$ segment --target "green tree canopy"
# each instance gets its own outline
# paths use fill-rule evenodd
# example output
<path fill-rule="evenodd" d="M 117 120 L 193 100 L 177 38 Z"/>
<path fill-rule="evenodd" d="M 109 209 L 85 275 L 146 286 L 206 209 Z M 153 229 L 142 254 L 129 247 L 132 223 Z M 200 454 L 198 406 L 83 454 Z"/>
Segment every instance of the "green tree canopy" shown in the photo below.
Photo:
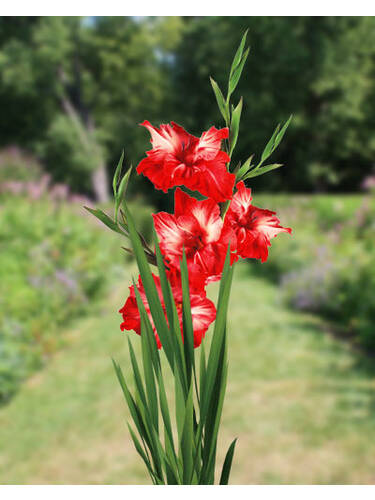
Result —
<path fill-rule="evenodd" d="M 104 199 L 103 185 L 107 185 L 105 174 L 108 161 L 115 162 L 125 144 L 129 147 L 128 161 L 136 161 L 139 141 L 144 144 L 144 138 L 136 126 L 146 116 L 153 120 L 159 115 L 168 86 L 163 76 L 164 71 L 163 52 L 169 50 L 177 40 L 180 22 L 177 17 L 168 22 L 157 18 L 140 21 L 127 17 L 106 17 L 93 20 L 71 17 L 43 17 L 34 19 L 20 18 L 0 19 L 0 103 L 3 109 L 12 104 L 12 115 L 2 113 L 0 120 L 0 139 L 3 145 L 15 142 L 39 152 L 56 178 L 71 181 L 77 189 L 87 189 L 92 183 L 98 197 Z"/>
<path fill-rule="evenodd" d="M 177 88 L 175 106 L 181 121 L 196 131 L 206 127 L 214 120 L 220 124 L 220 118 L 207 81 L 211 74 L 223 88 L 227 83 L 226 69 L 241 35 L 248 27 L 251 52 L 237 91 L 238 97 L 243 95 L 245 103 L 241 125 L 246 131 L 237 147 L 238 157 L 244 160 L 252 153 L 259 155 L 277 123 L 282 122 L 293 112 L 294 118 L 285 140 L 275 159 L 288 163 L 288 169 L 281 169 L 271 176 L 259 177 L 254 184 L 268 189 L 277 188 L 300 190 L 313 190 L 334 187 L 351 190 L 356 189 L 363 177 L 371 171 L 374 154 L 374 92 L 373 79 L 375 67 L 375 18 L 366 17 L 295 17 L 227 17 L 185 19 L 185 31 L 177 52 L 174 76 Z"/>
<path fill-rule="evenodd" d="M 375 149 L 374 119 L 375 97 L 373 82 L 375 74 L 375 19 L 371 17 L 180 17 L 152 18 L 113 17 L 89 18 L 67 17 L 7 18 L 0 19 L 0 146 L 16 144 L 38 153 L 48 170 L 58 179 L 70 183 L 75 190 L 95 191 L 98 197 L 107 197 L 98 187 L 106 186 L 106 172 L 114 167 L 124 146 L 126 164 L 137 164 L 148 147 L 149 136 L 138 124 L 146 118 L 157 125 L 174 120 L 197 135 L 213 124 L 222 125 L 209 81 L 212 75 L 222 88 L 227 85 L 227 70 L 242 34 L 248 27 L 251 51 L 240 83 L 236 91 L 237 98 L 244 97 L 241 140 L 237 147 L 235 159 L 244 160 L 252 153 L 259 156 L 277 123 L 284 122 L 293 112 L 294 118 L 282 145 L 272 160 L 288 164 L 271 176 L 265 175 L 253 181 L 256 188 L 304 191 L 333 189 L 340 190 L 356 190 L 365 176 L 372 172 Z M 137 179 L 147 190 L 148 181 Z"/>

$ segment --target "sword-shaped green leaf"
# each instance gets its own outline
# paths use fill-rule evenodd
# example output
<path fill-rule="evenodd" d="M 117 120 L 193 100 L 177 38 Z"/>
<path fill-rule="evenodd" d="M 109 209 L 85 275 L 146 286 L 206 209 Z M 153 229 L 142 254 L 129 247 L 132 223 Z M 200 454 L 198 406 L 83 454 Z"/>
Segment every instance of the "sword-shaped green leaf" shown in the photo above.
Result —
<path fill-rule="evenodd" d="M 175 302 L 170 284 L 166 275 L 166 271 L 162 255 L 160 249 L 156 233 L 154 232 L 155 248 L 156 258 L 161 286 L 165 306 L 171 335 L 171 343 L 172 343 L 177 362 L 177 366 L 180 372 L 180 376 L 183 386 L 185 395 L 187 395 L 187 382 L 186 365 L 184 355 L 184 347 L 182 339 L 182 335 Z"/>
<path fill-rule="evenodd" d="M 125 236 L 129 236 L 126 232 L 121 230 L 114 220 L 113 220 L 106 214 L 100 209 L 93 209 L 85 206 L 84 208 L 93 215 L 97 218 L 110 229 L 113 231 Z"/>
<path fill-rule="evenodd" d="M 211 398 L 213 388 L 218 368 L 219 360 L 223 342 L 225 342 L 225 337 L 226 321 L 229 298 L 234 267 L 230 265 L 230 248 L 228 245 L 228 250 L 224 266 L 219 290 L 219 294 L 217 306 L 217 311 L 210 351 L 207 363 L 205 389 L 204 393 L 201 396 L 201 407 L 202 417 L 205 418 L 208 409 L 208 405 Z"/>
<path fill-rule="evenodd" d="M 249 171 L 243 178 L 243 180 L 244 180 L 258 176 L 262 175 L 268 172 L 283 166 L 283 164 L 272 164 L 261 167 L 255 168 L 254 169 Z"/>
<path fill-rule="evenodd" d="M 135 293 L 137 304 L 141 319 L 141 341 L 142 339 L 142 335 L 144 336 L 143 340 L 148 342 L 144 344 L 141 342 L 142 350 L 144 349 L 148 352 L 149 360 L 153 367 L 156 372 L 159 370 L 160 364 L 160 359 L 158 351 L 155 337 L 149 317 L 146 311 L 145 306 L 141 298 L 138 290 L 133 280 L 134 291 Z"/>
<path fill-rule="evenodd" d="M 240 62 L 234 70 L 229 80 L 227 101 L 232 94 L 236 88 L 237 86 L 243 70 L 244 65 L 247 59 L 250 49 L 251 48 L 247 48 L 247 49 L 243 55 Z"/>
<path fill-rule="evenodd" d="M 114 174 L 112 183 L 113 191 L 115 197 L 116 199 L 117 191 L 118 181 L 120 177 L 123 163 L 124 155 L 124 150 L 122 150 L 122 153 L 118 163 Z"/>
<path fill-rule="evenodd" d="M 272 153 L 274 149 L 274 145 L 276 137 L 279 132 L 280 128 L 280 124 L 278 124 L 273 133 L 271 137 L 265 147 L 262 154 L 260 164 L 262 164 Z"/>
<path fill-rule="evenodd" d="M 133 441 L 135 447 L 139 455 L 140 455 L 144 462 L 155 485 L 157 482 L 157 477 L 148 458 L 139 441 L 134 431 L 129 423 L 127 423 L 128 428 Z"/>
<path fill-rule="evenodd" d="M 239 130 L 241 114 L 242 110 L 243 102 L 242 96 L 236 108 L 233 111 L 231 120 L 230 133 L 230 149 L 229 156 L 231 156 L 233 152 L 237 142 Z"/>
<path fill-rule="evenodd" d="M 267 144 L 262 154 L 261 159 L 259 163 L 256 168 L 258 169 L 271 155 L 278 146 L 283 138 L 288 127 L 292 119 L 292 114 L 284 125 L 280 131 L 280 124 L 278 124 L 275 130 Z"/>
<path fill-rule="evenodd" d="M 206 363 L 205 346 L 205 342 L 203 338 L 202 341 L 200 348 L 200 361 L 199 378 L 200 382 L 199 389 L 199 393 L 201 394 L 203 393 L 205 389 L 206 369 Z"/>
<path fill-rule="evenodd" d="M 187 485 L 191 484 L 191 481 L 193 473 L 193 462 L 194 446 L 193 423 L 193 383 L 191 383 L 188 395 L 186 402 L 184 418 L 183 423 L 183 427 L 181 439 L 181 454 L 183 465 L 183 484 Z"/>
<path fill-rule="evenodd" d="M 123 177 L 120 183 L 115 199 L 115 221 L 117 224 L 118 218 L 118 211 L 127 188 L 129 180 L 132 170 L 132 166 L 130 166 L 130 167 L 126 173 Z"/>
<path fill-rule="evenodd" d="M 242 38 L 239 46 L 235 54 L 231 67 L 230 71 L 229 80 L 233 75 L 235 69 L 236 69 L 242 58 L 243 51 L 245 44 L 247 36 L 249 30 L 247 29 L 244 34 Z"/>
<path fill-rule="evenodd" d="M 157 375 L 158 386 L 159 388 L 159 399 L 161 412 L 164 424 L 165 446 L 165 451 L 171 465 L 171 467 L 166 467 L 166 471 L 169 477 L 173 474 L 176 484 L 180 484 L 182 480 L 182 471 L 179 466 L 178 460 L 175 449 L 170 415 L 164 383 L 162 370 L 161 369 Z M 168 484 L 172 484 L 169 481 L 168 479 Z"/>
<path fill-rule="evenodd" d="M 135 383 L 139 396 L 143 404 L 146 406 L 146 398 L 145 391 L 143 386 L 143 382 L 141 376 L 138 364 L 130 339 L 128 337 L 128 345 L 131 361 L 133 372 Z"/>
<path fill-rule="evenodd" d="M 218 85 L 214 79 L 210 77 L 210 81 L 216 98 L 219 109 L 227 125 L 228 125 L 230 119 L 228 106 L 222 93 Z"/>
<path fill-rule="evenodd" d="M 183 429 L 183 425 L 185 412 L 185 400 L 184 393 L 182 385 L 178 368 L 175 361 L 174 373 L 175 393 L 175 407 L 176 421 L 178 436 L 178 440 L 180 444 L 181 441 L 182 433 Z"/>
<path fill-rule="evenodd" d="M 185 252 L 183 249 L 183 258 L 180 264 L 181 268 L 181 280 L 183 300 L 183 317 L 184 339 L 184 349 L 188 384 L 190 384 L 192 373 L 195 369 L 194 348 L 194 335 L 192 319 L 189 286 L 189 277 Z"/>
<path fill-rule="evenodd" d="M 135 403 L 134 399 L 129 390 L 120 367 L 114 360 L 112 360 L 117 376 L 128 406 L 130 412 L 134 422 L 140 435 L 145 441 L 150 451 L 153 461 L 155 470 L 159 481 L 163 482 L 163 476 L 160 456 L 155 442 L 155 437 L 152 433 L 152 427 L 149 426 L 142 415 L 142 413 Z"/>
<path fill-rule="evenodd" d="M 274 149 L 276 149 L 280 143 L 283 138 L 286 131 L 293 117 L 293 115 L 291 115 L 280 131 L 277 135 L 275 139 Z"/>
<path fill-rule="evenodd" d="M 236 174 L 236 182 L 240 181 L 248 171 L 251 167 L 251 162 L 254 156 L 255 155 L 251 155 L 237 171 Z"/>
<path fill-rule="evenodd" d="M 160 370 L 157 376 L 158 385 L 159 389 L 159 395 L 160 407 L 162 415 L 163 420 L 165 425 L 165 429 L 173 449 L 173 437 L 172 428 L 169 409 L 164 384 L 162 371 Z"/>
<path fill-rule="evenodd" d="M 201 391 L 200 398 L 200 419 L 196 433 L 198 442 L 203 437 L 203 428 L 214 427 L 214 422 L 209 422 L 209 417 L 212 413 L 210 406 L 212 399 L 219 396 L 215 391 L 215 383 L 221 377 L 222 369 L 222 363 L 220 364 L 221 354 L 225 346 L 225 336 L 226 318 L 233 271 L 233 267 L 230 266 L 230 249 L 228 245 L 228 250 L 222 274 L 217 305 L 217 314 L 207 363 L 205 372 L 204 383 L 204 390 Z M 207 476 L 208 472 L 207 468 L 208 464 L 207 461 L 200 477 L 200 484 L 210 484 L 211 478 Z M 210 445 L 207 449 L 203 449 L 203 453 L 208 462 L 210 451 Z"/>
<path fill-rule="evenodd" d="M 206 471 L 207 476 L 213 480 L 214 480 L 215 464 L 216 453 L 218 434 L 224 400 L 226 390 L 227 374 L 228 368 L 227 364 L 226 343 L 224 341 L 220 358 L 219 366 L 214 386 L 214 390 L 212 394 L 207 416 L 207 426 L 205 427 L 204 444 Z"/>
<path fill-rule="evenodd" d="M 220 481 L 220 485 L 228 485 L 228 482 L 232 464 L 235 447 L 237 440 L 237 438 L 233 440 L 227 451 L 223 465 Z"/>
<path fill-rule="evenodd" d="M 173 370 L 174 365 L 174 355 L 173 346 L 171 341 L 169 329 L 155 284 L 141 241 L 135 227 L 134 221 L 128 208 L 124 201 L 124 208 L 129 230 L 129 234 L 138 266 L 144 288 L 148 303 L 155 326 L 168 361 Z"/>

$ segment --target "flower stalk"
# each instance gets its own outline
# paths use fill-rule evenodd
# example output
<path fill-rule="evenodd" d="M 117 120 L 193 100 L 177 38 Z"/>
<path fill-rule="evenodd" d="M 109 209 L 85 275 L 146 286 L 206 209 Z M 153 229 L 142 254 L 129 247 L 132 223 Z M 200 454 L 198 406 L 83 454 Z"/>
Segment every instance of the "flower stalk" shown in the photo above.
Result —
<path fill-rule="evenodd" d="M 228 343 L 227 320 L 231 287 L 235 263 L 241 258 L 267 259 L 270 240 L 280 232 L 292 232 L 289 228 L 282 227 L 274 212 L 253 206 L 251 192 L 243 180 L 268 172 L 280 164 L 263 165 L 282 140 L 290 120 L 282 127 L 278 126 L 265 148 L 257 165 L 252 164 L 253 155 L 231 172 L 230 163 L 238 139 L 243 102 L 242 97 L 235 107 L 231 103 L 231 98 L 237 86 L 250 50 L 245 48 L 247 31 L 242 38 L 230 70 L 226 98 L 212 77 L 211 84 L 226 127 L 221 129 L 212 127 L 198 138 L 190 134 L 174 122 L 156 128 L 147 120 L 141 124 L 150 132 L 152 148 L 136 168 L 137 173 L 145 175 L 157 188 L 166 191 L 179 185 L 206 197 L 199 201 L 178 187 L 175 191 L 174 214 L 163 212 L 154 214 L 154 251 L 137 230 L 131 213 L 124 199 L 132 168 L 122 176 L 123 152 L 114 175 L 113 186 L 115 205 L 113 219 L 99 209 L 87 209 L 108 227 L 129 240 L 132 248 L 122 247 L 134 255 L 139 271 L 138 282 L 133 281 L 129 296 L 120 311 L 123 319 L 121 330 L 133 330 L 140 336 L 140 359 L 136 356 L 132 341 L 128 338 L 129 355 L 132 371 L 132 381 L 125 377 L 119 364 L 113 360 L 114 367 L 133 422 L 128 424 L 130 436 L 154 484 L 214 484 L 219 431 L 228 374 Z M 218 481 L 228 485 L 236 442 L 235 438 L 228 448 Z M 207 287 L 214 281 L 220 282 L 216 306 L 207 296 Z M 212 323 L 212 334 L 205 336 Z"/>

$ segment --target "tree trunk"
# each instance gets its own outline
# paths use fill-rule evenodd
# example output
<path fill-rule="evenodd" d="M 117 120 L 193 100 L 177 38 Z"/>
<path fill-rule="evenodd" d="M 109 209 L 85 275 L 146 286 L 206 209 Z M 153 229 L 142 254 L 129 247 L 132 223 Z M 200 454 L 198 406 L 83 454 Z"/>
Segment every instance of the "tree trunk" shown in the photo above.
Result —
<path fill-rule="evenodd" d="M 93 157 L 100 156 L 100 148 L 96 142 L 95 137 L 95 128 L 93 119 L 89 112 L 81 106 L 81 109 L 77 109 L 74 105 L 65 87 L 67 79 L 62 68 L 58 69 L 58 77 L 63 85 L 63 89 L 60 96 L 62 106 L 65 112 L 70 118 L 84 150 L 89 154 L 95 153 Z M 98 165 L 93 171 L 91 175 L 92 187 L 96 200 L 101 203 L 106 203 L 109 199 L 108 177 L 106 167 L 103 161 L 99 158 Z M 81 88 L 78 81 L 78 89 Z"/>
<path fill-rule="evenodd" d="M 104 164 L 100 164 L 92 173 L 92 184 L 94 193 L 97 201 L 101 203 L 105 203 L 109 200 L 108 177 L 106 167 Z"/>

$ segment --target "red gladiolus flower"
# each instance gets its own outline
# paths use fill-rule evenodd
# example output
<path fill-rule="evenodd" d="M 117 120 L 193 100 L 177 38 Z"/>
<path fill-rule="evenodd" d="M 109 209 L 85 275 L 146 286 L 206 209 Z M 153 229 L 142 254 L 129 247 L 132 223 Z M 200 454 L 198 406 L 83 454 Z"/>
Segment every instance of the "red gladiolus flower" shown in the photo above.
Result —
<path fill-rule="evenodd" d="M 216 316 L 216 310 L 214 304 L 205 296 L 204 292 L 197 293 L 193 291 L 190 295 L 190 301 L 192 318 L 194 335 L 194 348 L 199 346 L 209 326 L 214 320 Z M 121 330 L 134 330 L 137 334 L 141 335 L 141 322 L 134 289 L 134 285 L 130 287 L 130 294 L 124 305 L 119 311 L 123 317 L 123 322 L 120 326 Z M 155 328 L 141 278 L 139 277 L 137 287 L 154 331 L 158 349 L 162 347 L 160 340 Z M 176 279 L 171 284 L 176 306 L 178 313 L 181 330 L 183 329 L 182 312 L 182 291 L 178 284 Z M 153 275 L 154 280 L 165 315 L 166 315 L 159 277 Z"/>
<path fill-rule="evenodd" d="M 190 275 L 201 281 L 203 285 L 208 282 L 220 279 L 229 242 L 234 246 L 235 234 L 229 226 L 223 226 L 219 206 L 211 199 L 199 201 L 185 193 L 178 188 L 175 193 L 175 215 L 164 212 L 153 214 L 155 228 L 160 241 L 160 248 L 170 267 L 179 268 L 184 248 Z M 233 254 L 232 260 L 236 258 Z"/>
<path fill-rule="evenodd" d="M 280 225 L 279 219 L 275 216 L 276 212 L 256 207 L 252 205 L 251 189 L 247 189 L 243 181 L 237 183 L 237 191 L 233 197 L 228 211 L 225 218 L 225 224 L 232 228 L 236 234 L 237 254 L 244 258 L 254 258 L 261 259 L 262 263 L 266 261 L 268 256 L 268 248 L 271 244 L 270 239 L 274 237 L 281 232 L 292 232 L 291 228 L 285 228 Z"/>
<path fill-rule="evenodd" d="M 145 175 L 157 188 L 167 192 L 171 187 L 183 185 L 194 191 L 198 191 L 202 194 L 218 202 L 222 202 L 232 197 L 235 180 L 235 176 L 227 171 L 226 164 L 231 160 L 225 152 L 220 150 L 222 140 L 228 138 L 228 128 L 218 129 L 212 127 L 199 138 L 192 135 L 175 123 L 161 125 L 159 130 L 148 122 L 144 121 L 141 125 L 146 127 L 150 131 L 153 149 L 147 152 L 147 157 L 140 162 L 137 168 L 137 173 Z"/>

